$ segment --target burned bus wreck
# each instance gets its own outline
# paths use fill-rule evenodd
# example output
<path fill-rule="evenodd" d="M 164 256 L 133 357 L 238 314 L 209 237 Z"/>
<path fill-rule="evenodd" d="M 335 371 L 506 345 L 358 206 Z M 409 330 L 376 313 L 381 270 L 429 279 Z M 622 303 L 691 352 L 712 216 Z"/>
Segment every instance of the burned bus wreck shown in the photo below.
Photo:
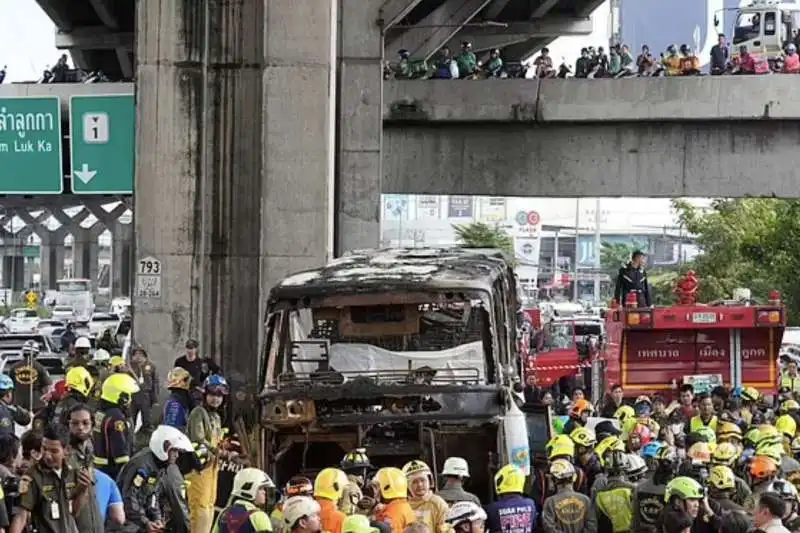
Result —
<path fill-rule="evenodd" d="M 364 446 L 375 465 L 400 466 L 412 458 L 424 458 L 436 471 L 448 455 L 466 457 L 472 469 L 472 490 L 488 495 L 493 472 L 507 460 L 502 418 L 512 400 L 511 387 L 519 379 L 515 321 L 517 302 L 513 271 L 499 252 L 458 249 L 400 249 L 354 252 L 322 268 L 288 277 L 271 290 L 268 307 L 266 348 L 262 364 L 261 422 L 264 429 L 262 462 L 280 484 L 300 472 L 312 473 L 338 463 L 347 450 Z"/>

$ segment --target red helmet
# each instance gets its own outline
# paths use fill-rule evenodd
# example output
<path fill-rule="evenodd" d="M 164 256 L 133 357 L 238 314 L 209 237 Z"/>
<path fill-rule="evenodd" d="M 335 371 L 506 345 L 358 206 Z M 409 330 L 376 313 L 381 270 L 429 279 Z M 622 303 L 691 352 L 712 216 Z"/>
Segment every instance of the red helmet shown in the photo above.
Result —
<path fill-rule="evenodd" d="M 642 447 L 648 444 L 653 438 L 652 433 L 648 426 L 641 424 L 637 423 L 628 436 L 628 440 L 630 443 L 631 437 L 638 436 L 640 443 Z"/>

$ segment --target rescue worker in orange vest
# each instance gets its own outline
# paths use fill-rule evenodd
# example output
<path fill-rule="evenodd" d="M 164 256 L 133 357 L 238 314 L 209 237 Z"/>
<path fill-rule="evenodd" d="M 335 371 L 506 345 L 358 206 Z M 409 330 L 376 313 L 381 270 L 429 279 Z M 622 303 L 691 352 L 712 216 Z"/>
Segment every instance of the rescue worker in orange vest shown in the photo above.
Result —
<path fill-rule="evenodd" d="M 290 479 L 284 488 L 282 501 L 276 504 L 270 516 L 273 528 L 273 533 L 282 533 L 286 528 L 283 512 L 283 506 L 288 499 L 294 496 L 313 496 L 313 486 L 310 479 L 300 476 L 295 476 Z"/>
<path fill-rule="evenodd" d="M 425 462 L 418 460 L 413 460 L 404 465 L 403 471 L 406 476 L 409 487 L 409 503 L 416 516 L 417 520 L 427 525 L 431 533 L 444 533 L 446 529 L 446 521 L 448 510 L 448 506 L 444 500 L 433 492 L 434 483 L 433 474 L 430 468 Z"/>
<path fill-rule="evenodd" d="M 388 467 L 379 469 L 375 476 L 375 481 L 378 487 L 380 499 L 383 506 L 376 512 L 375 520 L 386 524 L 392 529 L 392 533 L 403 533 L 406 527 L 416 521 L 416 516 L 407 499 L 408 491 L 408 483 L 405 474 L 399 468 Z"/>
<path fill-rule="evenodd" d="M 326 533 L 342 533 L 342 528 L 346 515 L 338 509 L 338 504 L 342 497 L 343 492 L 349 481 L 346 474 L 341 470 L 334 468 L 325 468 L 317 476 L 314 483 L 314 496 L 320 507 L 320 518 L 322 526 L 322 531 Z"/>

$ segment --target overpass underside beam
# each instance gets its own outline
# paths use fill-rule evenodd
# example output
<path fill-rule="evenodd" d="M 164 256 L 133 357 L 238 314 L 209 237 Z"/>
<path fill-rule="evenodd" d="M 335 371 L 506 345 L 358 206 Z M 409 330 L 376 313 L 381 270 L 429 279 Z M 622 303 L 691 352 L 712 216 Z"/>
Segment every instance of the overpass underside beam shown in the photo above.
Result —
<path fill-rule="evenodd" d="M 485 9 L 484 13 L 486 20 L 492 20 L 497 19 L 500 14 L 505 7 L 509 4 L 510 0 L 493 0 Z"/>
<path fill-rule="evenodd" d="M 123 76 L 128 80 L 134 77 L 132 55 L 134 47 L 135 34 L 131 32 L 116 32 L 116 24 L 112 27 L 92 27 L 78 28 L 68 31 L 56 30 L 55 40 L 56 48 L 62 50 L 66 50 L 70 52 L 77 66 L 87 68 L 81 58 L 84 51 L 95 50 L 115 50 Z M 94 2 L 101 2 L 101 0 L 94 0 Z"/>
<path fill-rule="evenodd" d="M 388 29 L 397 24 L 413 10 L 423 0 L 386 0 L 379 9 L 378 19 L 383 30 Z"/>
<path fill-rule="evenodd" d="M 533 10 L 531 14 L 531 19 L 539 19 L 545 17 L 551 9 L 552 9 L 558 4 L 559 0 L 539 0 L 538 3 Z"/>
<path fill-rule="evenodd" d="M 534 37 L 509 46 L 503 49 L 502 54 L 505 60 L 519 61 L 523 62 L 527 61 L 542 48 L 546 46 L 546 43 L 553 38 Z"/>
<path fill-rule="evenodd" d="M 393 40 L 385 47 L 384 56 L 391 57 L 400 49 L 407 49 L 414 58 L 427 59 L 431 57 L 479 13 L 491 0 L 446 0 L 443 4 L 426 17 L 422 21 Z"/>
<path fill-rule="evenodd" d="M 592 20 L 588 18 L 557 18 L 525 23 L 511 23 L 503 27 L 493 27 L 466 29 L 454 39 L 447 44 L 452 50 L 458 47 L 462 41 L 471 41 L 474 51 L 482 51 L 494 48 L 501 48 L 534 39 L 539 40 L 545 38 L 550 38 L 562 36 L 576 36 L 591 35 L 593 28 Z"/>

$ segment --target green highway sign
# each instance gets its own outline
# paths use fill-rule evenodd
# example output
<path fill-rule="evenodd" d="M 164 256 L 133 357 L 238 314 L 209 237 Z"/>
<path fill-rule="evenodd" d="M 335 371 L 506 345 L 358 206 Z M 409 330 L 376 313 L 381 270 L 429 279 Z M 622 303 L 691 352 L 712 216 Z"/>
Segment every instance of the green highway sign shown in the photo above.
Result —
<path fill-rule="evenodd" d="M 100 95 L 70 96 L 70 137 L 72 189 L 75 194 L 133 194 L 133 185 L 135 138 L 135 106 L 134 95 Z"/>
<path fill-rule="evenodd" d="M 58 97 L 8 97 L 0 99 L 0 194 L 60 194 L 63 189 L 61 114 L 60 101 Z"/>

